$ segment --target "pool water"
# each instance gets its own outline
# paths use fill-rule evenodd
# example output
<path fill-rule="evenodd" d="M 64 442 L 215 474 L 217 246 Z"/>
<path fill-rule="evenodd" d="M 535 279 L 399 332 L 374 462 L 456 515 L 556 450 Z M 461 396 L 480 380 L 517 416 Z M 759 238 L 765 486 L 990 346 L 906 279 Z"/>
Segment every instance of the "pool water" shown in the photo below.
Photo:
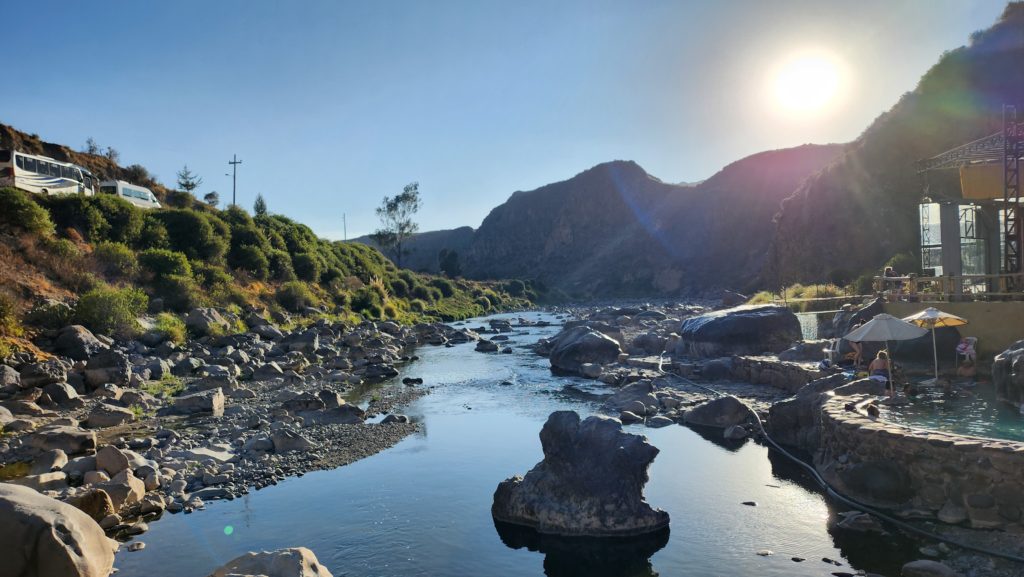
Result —
<path fill-rule="evenodd" d="M 953 394 L 945 395 L 940 387 L 921 387 L 919 394 L 906 405 L 888 407 L 884 418 L 893 422 L 910 426 L 931 429 L 960 434 L 1018 441 L 1024 441 L 1024 418 L 1018 409 L 997 400 L 994 387 L 989 381 L 972 385 L 958 385 Z"/>
<path fill-rule="evenodd" d="M 827 522 L 835 513 L 803 471 L 754 442 L 725 443 L 720 432 L 699 432 L 678 425 L 653 430 L 631 425 L 629 431 L 645 435 L 662 451 L 652 465 L 645 494 L 648 502 L 671 513 L 671 526 L 667 532 L 628 541 L 544 538 L 531 531 L 495 525 L 490 515 L 491 497 L 500 480 L 525 472 L 542 458 L 538 434 L 550 411 L 568 409 L 593 415 L 607 387 L 593 381 L 551 376 L 546 359 L 534 355 L 524 346 L 558 331 L 557 327 L 529 328 L 512 334 L 513 355 L 474 353 L 472 343 L 453 348 L 427 347 L 418 350 L 421 360 L 405 368 L 402 375 L 421 377 L 435 388 L 405 411 L 422 425 L 422 432 L 375 456 L 338 469 L 311 473 L 230 501 L 208 503 L 207 510 L 188 515 L 166 515 L 139 538 L 148 544 L 142 551 L 117 553 L 118 577 L 201 576 L 245 551 L 308 546 L 335 576 L 654 576 L 658 575 L 790 577 L 821 576 L 860 569 L 895 577 L 902 563 L 915 558 L 915 544 L 905 538 L 828 532 Z M 842 568 L 822 562 L 823 557 L 840 561 Z M 764 548 L 775 552 L 770 556 L 757 555 Z M 553 317 L 531 313 L 530 319 Z"/>

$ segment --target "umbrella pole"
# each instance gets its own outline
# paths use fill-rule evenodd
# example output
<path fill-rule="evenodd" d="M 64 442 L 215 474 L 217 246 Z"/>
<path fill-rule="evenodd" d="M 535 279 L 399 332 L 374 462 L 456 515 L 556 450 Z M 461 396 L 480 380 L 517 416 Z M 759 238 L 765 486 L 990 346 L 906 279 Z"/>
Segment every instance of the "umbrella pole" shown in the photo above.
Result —
<path fill-rule="evenodd" d="M 890 397 L 895 397 L 895 386 L 893 381 L 892 372 L 892 365 L 893 361 L 891 352 L 888 346 L 888 342 L 886 339 L 885 345 L 887 356 L 887 363 L 888 373 L 889 377 Z"/>
<path fill-rule="evenodd" d="M 933 339 L 933 353 L 935 376 L 936 384 L 937 384 L 939 376 L 937 354 L 937 349 L 936 340 L 935 327 L 933 326 L 931 331 Z"/>

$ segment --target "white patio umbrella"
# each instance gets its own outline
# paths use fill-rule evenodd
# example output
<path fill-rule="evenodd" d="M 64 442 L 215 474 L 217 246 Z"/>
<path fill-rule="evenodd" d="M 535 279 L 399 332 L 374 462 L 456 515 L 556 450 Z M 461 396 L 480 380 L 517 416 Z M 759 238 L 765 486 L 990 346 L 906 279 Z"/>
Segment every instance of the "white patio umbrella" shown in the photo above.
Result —
<path fill-rule="evenodd" d="M 888 341 L 893 340 L 897 341 L 915 339 L 927 334 L 927 330 L 918 326 L 884 313 L 876 315 L 873 319 L 842 337 L 849 341 L 860 342 L 864 341 L 877 342 L 885 342 L 885 347 L 889 360 L 888 365 L 890 386 L 894 386 L 892 376 L 892 356 L 888 348 Z"/>
<path fill-rule="evenodd" d="M 939 375 L 938 371 L 937 350 L 935 331 L 936 327 L 953 327 L 968 324 L 967 320 L 952 314 L 943 312 L 933 307 L 929 307 L 920 312 L 901 319 L 923 328 L 930 329 L 933 337 L 933 350 L 935 379 L 937 382 Z"/>

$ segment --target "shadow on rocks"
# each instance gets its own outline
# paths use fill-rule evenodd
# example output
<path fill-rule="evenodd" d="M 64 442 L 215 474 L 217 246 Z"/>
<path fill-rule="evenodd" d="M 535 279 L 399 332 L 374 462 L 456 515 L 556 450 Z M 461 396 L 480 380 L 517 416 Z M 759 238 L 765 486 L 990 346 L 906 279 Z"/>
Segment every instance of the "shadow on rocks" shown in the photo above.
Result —
<path fill-rule="evenodd" d="M 525 549 L 545 554 L 544 569 L 546 577 L 620 577 L 626 575 L 633 577 L 657 577 L 649 559 L 668 543 L 670 531 L 667 527 L 661 530 L 640 536 L 624 538 L 564 537 L 541 534 L 531 528 L 495 521 L 495 528 L 503 543 L 511 549 Z"/>
<path fill-rule="evenodd" d="M 723 449 L 730 452 L 736 452 L 746 444 L 750 439 L 748 438 L 736 440 L 732 439 L 726 439 L 723 434 L 723 429 L 715 427 L 697 425 L 688 423 L 684 425 L 696 433 L 702 438 Z"/>

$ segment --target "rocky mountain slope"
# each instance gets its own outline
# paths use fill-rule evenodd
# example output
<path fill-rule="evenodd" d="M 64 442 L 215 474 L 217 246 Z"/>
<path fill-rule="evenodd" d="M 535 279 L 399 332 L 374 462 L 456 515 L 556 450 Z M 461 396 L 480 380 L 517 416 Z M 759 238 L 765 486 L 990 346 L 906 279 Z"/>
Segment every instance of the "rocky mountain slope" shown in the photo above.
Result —
<path fill-rule="evenodd" d="M 844 269 L 855 272 L 876 269 L 897 252 L 917 251 L 917 205 L 923 195 L 922 181 L 916 172 L 914 162 L 1001 130 L 1003 104 L 1024 104 L 1024 2 L 1009 3 L 1001 19 L 989 29 L 973 34 L 968 45 L 946 53 L 922 78 L 915 90 L 904 95 L 893 108 L 879 117 L 845 152 L 835 164 L 810 180 L 785 201 L 774 240 L 782 282 L 821 279 L 828 270 Z"/>
<path fill-rule="evenodd" d="M 440 272 L 438 254 L 443 249 L 454 250 L 460 255 L 464 255 L 470 246 L 475 230 L 468 226 L 458 228 L 425 232 L 417 234 L 410 239 L 406 246 L 407 253 L 403 256 L 403 267 L 416 271 L 436 274 Z M 353 242 L 365 244 L 377 249 L 382 248 L 367 235 L 353 239 Z"/>
<path fill-rule="evenodd" d="M 756 285 L 773 230 L 772 219 L 781 203 L 804 179 L 823 168 L 842 151 L 842 145 L 807 145 L 795 148 L 761 153 L 735 162 L 695 187 L 667 184 L 650 175 L 634 162 L 620 161 L 601 164 L 570 179 L 525 192 L 517 192 L 490 213 L 475 234 L 463 268 L 473 278 L 536 278 L 573 296 L 615 295 L 620 296 L 679 295 L 715 287 L 748 288 Z"/>

